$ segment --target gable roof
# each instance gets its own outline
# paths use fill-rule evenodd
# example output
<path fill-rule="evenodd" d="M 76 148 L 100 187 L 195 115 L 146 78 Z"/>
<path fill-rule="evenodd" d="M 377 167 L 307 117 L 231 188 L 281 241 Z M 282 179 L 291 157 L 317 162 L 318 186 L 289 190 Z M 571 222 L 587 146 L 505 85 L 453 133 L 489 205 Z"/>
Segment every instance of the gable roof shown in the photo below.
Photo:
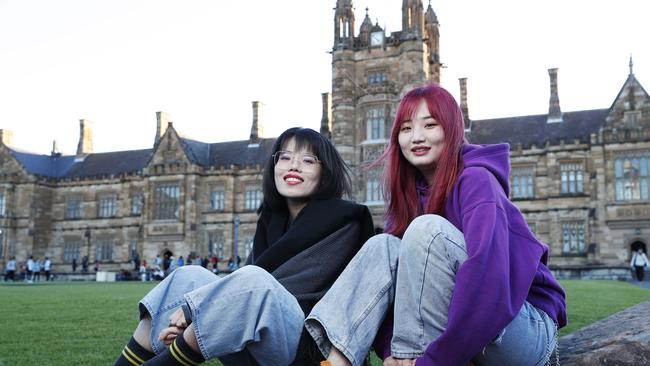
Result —
<path fill-rule="evenodd" d="M 582 142 L 589 142 L 591 133 L 597 133 L 603 124 L 610 109 L 596 109 L 591 110 L 568 112 L 563 113 L 563 122 L 547 123 L 547 114 L 480 120 L 472 120 L 471 132 L 466 134 L 469 141 L 476 144 L 490 144 L 506 142 L 513 146 L 520 143 L 524 149 L 534 144 L 541 146 L 547 142 L 556 143 L 563 139 L 568 142 L 578 139 Z"/>

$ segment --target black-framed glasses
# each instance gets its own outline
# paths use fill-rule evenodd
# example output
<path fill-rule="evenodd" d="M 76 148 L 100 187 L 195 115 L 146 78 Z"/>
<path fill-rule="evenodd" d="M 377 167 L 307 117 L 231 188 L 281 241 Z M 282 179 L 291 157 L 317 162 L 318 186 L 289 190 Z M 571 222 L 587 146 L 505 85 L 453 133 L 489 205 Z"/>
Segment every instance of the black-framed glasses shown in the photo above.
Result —
<path fill-rule="evenodd" d="M 308 153 L 298 153 L 290 151 L 279 151 L 273 154 L 274 162 L 275 166 L 282 169 L 291 169 L 293 166 L 295 160 L 303 171 L 313 171 L 321 162 L 315 155 Z"/>

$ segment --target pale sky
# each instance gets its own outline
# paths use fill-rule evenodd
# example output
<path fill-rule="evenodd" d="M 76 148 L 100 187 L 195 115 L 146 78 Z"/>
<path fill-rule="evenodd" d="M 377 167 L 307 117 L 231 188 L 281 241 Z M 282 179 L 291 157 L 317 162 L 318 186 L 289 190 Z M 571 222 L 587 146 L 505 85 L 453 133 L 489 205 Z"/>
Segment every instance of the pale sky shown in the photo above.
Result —
<path fill-rule="evenodd" d="M 257 99 L 265 104 L 266 135 L 270 138 L 295 125 L 318 129 L 321 117 L 321 93 L 331 91 L 331 56 L 335 0 L 22 0 L 0 0 L 0 128 L 14 131 L 13 146 L 48 155 L 55 138 L 62 153 L 75 154 L 79 133 L 79 118 L 94 121 L 94 152 L 152 148 L 156 124 L 155 111 L 167 111 L 180 134 L 206 142 L 248 139 L 252 117 L 251 102 Z M 547 113 L 549 94 L 548 68 L 558 67 L 559 94 L 562 111 L 609 108 L 627 77 L 629 57 L 632 53 L 636 78 L 650 92 L 650 27 L 647 18 L 650 13 L 650 2 L 646 0 L 491 0 L 437 0 L 431 1 L 441 26 L 442 85 L 458 97 L 458 77 L 468 77 L 469 118 L 478 119 Z M 370 17 L 390 32 L 401 30 L 401 0 L 354 0 L 356 34 L 369 6 Z"/>

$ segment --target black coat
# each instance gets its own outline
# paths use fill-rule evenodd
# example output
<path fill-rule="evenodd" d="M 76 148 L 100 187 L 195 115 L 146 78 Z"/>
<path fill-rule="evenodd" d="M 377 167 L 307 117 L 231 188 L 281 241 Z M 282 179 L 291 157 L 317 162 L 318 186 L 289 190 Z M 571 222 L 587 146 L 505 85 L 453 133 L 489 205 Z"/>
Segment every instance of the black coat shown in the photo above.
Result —
<path fill-rule="evenodd" d="M 293 223 L 289 224 L 289 214 L 285 211 L 263 212 L 259 219 L 253 245 L 253 250 L 247 261 L 268 271 L 296 298 L 306 317 L 314 306 L 324 295 L 368 238 L 374 234 L 372 219 L 366 206 L 338 199 L 310 201 L 300 212 Z M 322 356 L 308 333 L 304 329 L 294 365 L 317 365 Z"/>

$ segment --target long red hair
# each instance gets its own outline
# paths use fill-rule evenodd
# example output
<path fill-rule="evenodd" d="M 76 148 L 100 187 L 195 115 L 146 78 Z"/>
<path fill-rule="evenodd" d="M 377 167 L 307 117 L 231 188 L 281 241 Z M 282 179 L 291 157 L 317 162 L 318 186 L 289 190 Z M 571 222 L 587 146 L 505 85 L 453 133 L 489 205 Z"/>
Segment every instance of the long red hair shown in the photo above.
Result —
<path fill-rule="evenodd" d="M 458 104 L 450 93 L 438 85 L 429 85 L 413 89 L 404 96 L 399 104 L 391 132 L 388 148 L 376 163 L 385 162 L 384 179 L 384 194 L 388 202 L 386 217 L 387 226 L 385 232 L 401 237 L 412 220 L 422 214 L 419 210 L 420 205 L 419 198 L 416 188 L 416 181 L 421 174 L 418 169 L 409 163 L 402 154 L 398 139 L 401 124 L 406 120 L 411 120 L 422 100 L 426 101 L 431 116 L 437 120 L 443 130 L 445 142 L 435 168 L 429 199 L 423 212 L 444 215 L 444 207 L 446 199 L 456 181 L 463 166 L 460 154 L 464 141 L 464 131 L 463 114 Z"/>

